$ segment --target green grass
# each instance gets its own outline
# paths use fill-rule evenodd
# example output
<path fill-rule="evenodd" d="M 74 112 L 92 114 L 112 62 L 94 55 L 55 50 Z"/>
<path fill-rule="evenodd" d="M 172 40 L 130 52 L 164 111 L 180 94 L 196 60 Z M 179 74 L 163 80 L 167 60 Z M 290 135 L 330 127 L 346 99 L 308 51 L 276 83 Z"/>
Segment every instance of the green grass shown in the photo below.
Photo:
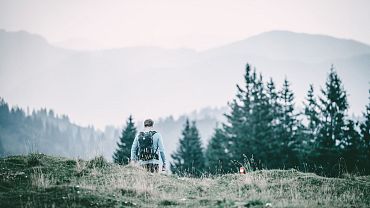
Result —
<path fill-rule="evenodd" d="M 131 165 L 121 166 L 109 163 L 100 157 L 87 161 L 48 156 L 41 154 L 32 154 L 27 156 L 13 156 L 0 159 L 0 207 L 256 207 L 370 207 L 370 176 L 361 176 L 347 175 L 341 178 L 326 178 L 310 173 L 304 173 L 293 170 L 265 170 L 248 173 L 244 175 L 232 174 L 214 177 L 192 178 L 183 177 L 179 178 L 175 175 L 161 174 L 150 174 L 140 168 Z"/>

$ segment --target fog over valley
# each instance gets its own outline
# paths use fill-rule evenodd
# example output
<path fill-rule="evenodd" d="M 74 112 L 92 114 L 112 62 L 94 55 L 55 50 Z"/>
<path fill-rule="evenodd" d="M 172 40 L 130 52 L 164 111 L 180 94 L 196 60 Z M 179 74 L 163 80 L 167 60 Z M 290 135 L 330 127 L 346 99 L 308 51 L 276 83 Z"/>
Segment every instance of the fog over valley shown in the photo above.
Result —
<path fill-rule="evenodd" d="M 313 84 L 317 92 L 322 87 L 332 64 L 341 76 L 349 97 L 350 113 L 360 116 L 367 101 L 367 89 L 369 85 L 370 70 L 370 46 L 356 41 L 341 39 L 320 35 L 312 35 L 282 31 L 268 32 L 216 48 L 198 52 L 190 49 L 166 49 L 154 47 L 135 47 L 104 50 L 81 51 L 59 48 L 48 43 L 43 37 L 25 32 L 13 32 L 0 30 L 0 95 L 13 105 L 18 105 L 24 108 L 28 106 L 32 109 L 46 107 L 67 115 L 75 122 L 82 125 L 92 125 L 103 130 L 105 125 L 119 125 L 131 114 L 140 121 L 147 117 L 158 118 L 171 115 L 177 116 L 207 107 L 224 107 L 235 94 L 235 83 L 242 83 L 245 64 L 249 63 L 264 75 L 265 81 L 272 77 L 280 87 L 285 76 L 292 84 L 292 88 L 295 93 L 297 107 L 301 106 L 309 85 Z"/>

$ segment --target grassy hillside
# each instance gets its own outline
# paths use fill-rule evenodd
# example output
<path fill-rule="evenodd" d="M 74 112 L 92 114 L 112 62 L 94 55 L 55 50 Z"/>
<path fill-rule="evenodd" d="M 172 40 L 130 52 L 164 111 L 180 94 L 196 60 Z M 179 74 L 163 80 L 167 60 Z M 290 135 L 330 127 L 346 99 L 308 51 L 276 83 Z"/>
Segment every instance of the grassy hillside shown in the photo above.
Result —
<path fill-rule="evenodd" d="M 341 178 L 329 178 L 321 177 L 311 173 L 303 173 L 293 170 L 266 170 L 249 173 L 245 175 L 232 174 L 215 177 L 205 177 L 200 179 L 188 178 L 180 178 L 174 175 L 158 174 L 150 174 L 137 167 L 131 166 L 120 166 L 108 163 L 101 158 L 96 158 L 90 161 L 74 160 L 37 154 L 33 154 L 26 156 L 14 156 L 0 159 L 0 207 L 370 207 L 370 176 L 348 176 Z"/>

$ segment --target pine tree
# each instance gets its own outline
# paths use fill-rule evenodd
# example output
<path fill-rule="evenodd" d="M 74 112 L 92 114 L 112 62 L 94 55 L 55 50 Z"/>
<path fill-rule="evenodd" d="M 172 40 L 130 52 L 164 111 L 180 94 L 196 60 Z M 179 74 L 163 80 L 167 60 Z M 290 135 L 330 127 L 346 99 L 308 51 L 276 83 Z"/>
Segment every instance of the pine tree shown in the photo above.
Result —
<path fill-rule="evenodd" d="M 275 84 L 271 77 L 269 81 L 267 84 L 267 93 L 268 101 L 270 109 L 270 112 L 273 119 L 272 120 L 272 125 L 275 126 L 277 125 L 279 116 L 280 116 L 279 114 L 281 111 L 281 106 L 278 99 L 279 99 L 279 96 L 275 86 Z"/>
<path fill-rule="evenodd" d="M 0 157 L 6 156 L 5 155 L 5 149 L 3 148 L 1 134 L 0 137 Z"/>
<path fill-rule="evenodd" d="M 361 130 L 362 136 L 367 148 L 368 148 L 370 155 L 370 101 L 369 103 L 366 107 L 366 111 L 363 114 L 365 120 L 361 125 Z M 370 94 L 370 89 L 369 91 L 369 96 Z M 369 97 L 369 102 L 370 100 L 370 95 Z"/>
<path fill-rule="evenodd" d="M 235 137 L 239 135 L 247 133 L 245 129 L 249 122 L 248 118 L 251 111 L 251 96 L 253 84 L 254 80 L 252 80 L 251 68 L 248 63 L 246 66 L 246 73 L 244 77 L 245 81 L 245 87 L 244 89 L 237 84 L 237 92 L 236 97 L 229 105 L 231 110 L 230 114 L 225 114 L 227 121 L 227 125 L 224 125 L 224 128 L 227 134 L 231 137 Z"/>
<path fill-rule="evenodd" d="M 237 86 L 237 92 L 236 97 L 229 105 L 230 109 L 230 113 L 225 115 L 227 122 L 223 124 L 223 131 L 229 142 L 228 160 L 232 163 L 235 163 L 233 166 L 229 167 L 227 171 L 231 171 L 234 165 L 238 167 L 244 163 L 245 156 L 251 156 L 253 153 L 252 146 L 253 148 L 252 142 L 253 138 L 251 128 L 251 118 L 250 114 L 252 113 L 252 89 L 256 80 L 256 72 L 251 70 L 251 66 L 247 64 L 245 69 L 245 73 L 244 78 L 245 83 L 244 87 Z"/>
<path fill-rule="evenodd" d="M 271 112 L 268 99 L 266 92 L 265 86 L 263 80 L 262 74 L 257 75 L 254 70 L 254 72 L 252 75 L 252 84 L 253 82 L 251 93 L 251 109 L 250 114 L 245 116 L 248 117 L 249 122 L 244 131 L 249 133 L 249 137 L 246 137 L 246 139 L 250 145 L 242 149 L 243 156 L 246 155 L 248 160 L 252 158 L 259 164 L 259 168 L 261 168 L 261 163 L 267 167 L 271 167 L 273 164 L 270 155 L 272 147 L 270 142 L 272 129 L 272 125 L 271 125 L 273 118 L 270 116 Z"/>
<path fill-rule="evenodd" d="M 311 84 L 307 94 L 306 101 L 306 103 L 304 103 L 304 113 L 308 121 L 307 128 L 307 133 L 310 137 L 310 141 L 313 142 L 316 140 L 316 135 L 317 135 L 320 123 L 318 104 L 314 94 L 314 88 L 312 84 Z"/>
<path fill-rule="evenodd" d="M 298 153 L 301 146 L 300 142 L 297 137 L 297 133 L 299 126 L 299 122 L 296 115 L 294 111 L 294 93 L 290 89 L 290 83 L 286 78 L 284 81 L 282 90 L 280 92 L 281 112 L 279 134 L 280 138 L 279 139 L 282 145 L 280 148 L 282 150 L 281 155 L 286 156 L 282 160 L 284 166 L 289 167 L 293 167 L 298 164 Z"/>
<path fill-rule="evenodd" d="M 271 129 L 271 122 L 270 111 L 268 102 L 268 98 L 266 94 L 262 76 L 261 74 L 257 75 L 256 70 L 251 71 L 251 67 L 247 64 L 244 78 L 245 84 L 244 89 L 238 86 L 238 92 L 236 98 L 231 106 L 231 114 L 227 116 L 228 122 L 225 126 L 226 133 L 230 136 L 230 154 L 234 164 L 237 166 L 247 165 L 253 158 L 261 168 L 261 160 L 267 165 L 271 161 L 267 153 L 269 144 L 267 141 L 270 137 Z"/>
<path fill-rule="evenodd" d="M 370 101 L 369 103 L 366 107 L 366 111 L 363 114 L 364 118 L 365 118 L 364 122 L 360 124 L 361 134 L 362 140 L 364 144 L 363 151 L 365 161 L 362 166 L 365 170 L 368 175 L 370 172 L 370 163 L 369 165 L 370 157 Z M 370 94 L 370 89 L 369 91 L 369 96 Z M 370 100 L 370 95 L 369 97 L 369 102 Z"/>
<path fill-rule="evenodd" d="M 336 168 L 333 168 L 333 164 L 338 164 L 340 158 L 341 150 L 344 146 L 345 139 L 344 130 L 346 127 L 345 118 L 348 107 L 346 91 L 344 89 L 341 80 L 332 66 L 324 89 L 321 90 L 323 97 L 320 98 L 320 113 L 322 117 L 321 124 L 322 124 L 319 131 L 318 140 L 316 144 L 316 163 L 321 164 L 325 173 L 331 175 L 338 173 L 338 165 L 334 166 Z"/>
<path fill-rule="evenodd" d="M 356 172 L 364 172 L 363 167 L 361 167 L 364 161 L 369 162 L 366 159 L 364 152 L 364 142 L 362 141 L 360 133 L 356 130 L 358 128 L 358 124 L 356 123 L 352 120 L 348 120 L 344 132 L 344 152 L 343 156 L 345 161 L 345 171 Z"/>
<path fill-rule="evenodd" d="M 254 168 L 261 168 L 262 164 L 268 167 L 276 167 L 280 161 L 277 157 L 277 155 L 279 144 L 275 138 L 275 127 L 277 123 L 277 119 L 279 112 L 279 105 L 277 101 L 278 96 L 272 79 L 267 85 L 267 90 L 266 88 L 261 74 L 257 74 L 255 68 L 252 72 L 250 65 L 247 63 L 244 78 L 245 83 L 244 87 L 237 86 L 237 93 L 236 97 L 230 105 L 231 110 L 230 113 L 226 115 L 227 121 L 223 126 L 224 132 L 229 141 L 230 150 L 228 153 L 229 159 L 237 166 L 246 165 L 252 158 L 254 161 Z"/>
<path fill-rule="evenodd" d="M 10 119 L 10 114 L 8 105 L 0 96 L 0 157 L 5 156 L 5 150 L 3 146 L 3 141 L 5 141 L 5 133 L 6 129 L 9 129 L 8 124 L 8 123 Z"/>
<path fill-rule="evenodd" d="M 201 141 L 198 130 L 194 121 L 190 124 L 189 120 L 187 118 L 184 128 L 182 132 L 182 136 L 179 141 L 179 146 L 175 153 L 171 155 L 173 162 L 170 167 L 172 172 L 176 174 L 181 175 L 200 176 L 204 172 L 205 168 L 205 160 L 202 147 L 201 145 Z"/>
<path fill-rule="evenodd" d="M 0 97 L 0 127 L 4 128 L 5 129 L 7 128 L 11 119 L 10 110 L 8 105 L 4 100 L 4 99 Z"/>
<path fill-rule="evenodd" d="M 229 140 L 224 131 L 220 128 L 216 128 L 214 134 L 210 140 L 207 146 L 207 148 L 205 153 L 207 164 L 208 172 L 212 173 L 213 174 L 219 174 L 231 172 L 232 168 L 232 161 L 231 163 L 229 152 L 230 152 L 229 148 Z"/>
<path fill-rule="evenodd" d="M 113 159 L 114 163 L 121 164 L 121 165 L 126 164 L 129 162 L 131 153 L 131 147 L 136 135 L 137 131 L 133 119 L 134 118 L 130 115 L 126 123 L 126 125 L 123 129 L 121 135 L 119 139 L 120 141 L 116 143 L 118 147 L 113 156 Z"/>
<path fill-rule="evenodd" d="M 320 128 L 320 119 L 319 106 L 316 98 L 314 92 L 314 88 L 312 84 L 311 84 L 307 93 L 306 100 L 304 103 L 304 111 L 303 113 L 307 121 L 307 123 L 300 133 L 300 137 L 304 140 L 301 148 L 300 155 L 301 164 L 305 165 L 306 171 L 308 167 L 310 171 L 315 171 L 314 167 L 315 161 L 315 143 L 317 142 L 318 132 Z"/>
<path fill-rule="evenodd" d="M 282 115 L 281 121 L 287 137 L 290 141 L 293 138 L 295 129 L 297 124 L 297 121 L 296 116 L 294 112 L 294 94 L 290 89 L 290 85 L 289 81 L 285 78 L 283 85 L 283 87 L 280 93 L 281 103 L 282 113 L 281 117 Z"/>
<path fill-rule="evenodd" d="M 281 115 L 282 107 L 279 101 L 279 93 L 276 88 L 274 82 L 271 77 L 267 84 L 267 91 L 266 93 L 268 102 L 264 110 L 264 111 L 269 113 L 265 120 L 267 127 L 264 132 L 266 136 L 262 139 L 266 145 L 261 150 L 264 154 L 267 161 L 265 164 L 268 164 L 268 167 L 273 168 L 278 168 L 282 167 L 281 164 L 283 157 L 281 153 L 282 148 L 280 139 L 281 140 L 280 136 L 281 130 L 279 132 L 280 123 L 281 123 L 280 119 Z"/>

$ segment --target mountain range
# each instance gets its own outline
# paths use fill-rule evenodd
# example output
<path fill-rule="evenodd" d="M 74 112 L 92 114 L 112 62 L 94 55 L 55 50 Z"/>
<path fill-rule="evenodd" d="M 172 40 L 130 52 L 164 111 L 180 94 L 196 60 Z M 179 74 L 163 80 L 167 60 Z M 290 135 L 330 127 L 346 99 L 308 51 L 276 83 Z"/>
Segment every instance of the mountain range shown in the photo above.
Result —
<path fill-rule="evenodd" d="M 360 115 L 368 102 L 370 74 L 370 46 L 361 42 L 322 35 L 305 34 L 286 31 L 270 31 L 229 44 L 203 51 L 197 51 L 190 49 L 167 49 L 156 47 L 132 47 L 103 50 L 76 50 L 66 49 L 52 45 L 44 37 L 23 31 L 13 32 L 0 30 L 0 95 L 12 104 L 16 104 L 22 107 L 29 106 L 34 108 L 47 107 L 68 115 L 78 123 L 83 125 L 92 124 L 101 128 L 108 124 L 120 125 L 131 113 L 140 120 L 146 117 L 163 118 L 161 122 L 166 124 L 164 116 L 179 115 L 209 106 L 214 107 L 223 107 L 235 96 L 235 84 L 242 83 L 245 64 L 249 63 L 264 75 L 265 81 L 272 77 L 280 87 L 285 76 L 291 83 L 291 87 L 295 93 L 297 106 L 301 105 L 310 84 L 314 84 L 317 95 L 324 82 L 332 64 L 342 79 L 349 96 L 350 114 Z M 208 139 L 217 120 L 212 118 L 212 125 L 204 125 L 200 132 Z M 178 138 L 168 138 L 176 142 Z M 178 123 L 176 132 L 181 129 Z M 217 112 L 217 116 L 223 113 Z M 169 134 L 173 137 L 174 133 Z"/>

